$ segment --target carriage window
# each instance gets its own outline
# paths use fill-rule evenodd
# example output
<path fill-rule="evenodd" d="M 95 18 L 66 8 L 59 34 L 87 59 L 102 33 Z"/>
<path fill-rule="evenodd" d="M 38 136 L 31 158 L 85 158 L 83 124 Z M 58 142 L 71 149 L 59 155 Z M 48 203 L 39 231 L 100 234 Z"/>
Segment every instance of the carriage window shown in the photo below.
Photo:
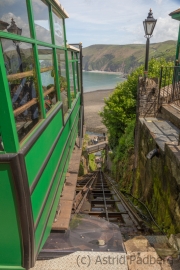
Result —
<path fill-rule="evenodd" d="M 2 42 L 4 61 L 6 69 L 9 86 L 10 93 L 14 114 L 19 140 L 21 141 L 26 135 L 38 122 L 41 117 L 40 108 L 38 100 L 38 92 L 36 76 L 32 46 L 31 44 L 20 42 L 14 40 L 10 40 L 2 39 L 1 42 Z"/>
<path fill-rule="evenodd" d="M 15 0 L 11 1 L 0 1 L 0 31 L 8 32 L 11 33 L 24 36 L 26 37 L 30 37 L 30 32 L 29 27 L 28 16 L 27 12 L 26 1 L 24 0 Z"/>
<path fill-rule="evenodd" d="M 78 55 L 78 78 L 77 79 L 79 83 L 78 86 L 79 86 L 78 89 L 81 93 L 81 75 L 80 62 L 80 53 L 76 54 Z"/>
<path fill-rule="evenodd" d="M 79 84 L 78 75 L 79 71 L 79 67 L 78 63 L 77 54 L 75 54 L 76 59 L 75 57 L 76 61 L 77 60 L 74 64 L 75 70 L 75 74 L 76 88 L 76 93 L 80 91 L 79 88 L 80 87 Z"/>
<path fill-rule="evenodd" d="M 68 60 L 71 61 L 72 59 L 72 55 L 71 51 L 68 51 Z"/>
<path fill-rule="evenodd" d="M 58 68 L 59 78 L 60 83 L 61 99 L 63 103 L 63 114 L 67 114 L 66 113 L 68 110 L 68 103 L 67 86 L 66 69 L 65 54 L 66 53 L 62 50 L 57 49 Z"/>
<path fill-rule="evenodd" d="M 41 76 L 42 85 L 44 98 L 44 104 L 46 112 L 48 112 L 54 105 L 57 101 L 57 98 L 55 86 L 55 75 L 53 63 L 53 52 L 51 48 L 40 46 L 38 46 L 38 50 L 40 66 Z"/>
<path fill-rule="evenodd" d="M 74 84 L 73 68 L 73 63 L 69 63 L 69 70 L 70 84 L 70 90 L 71 98 L 71 102 L 75 99 Z"/>
<path fill-rule="evenodd" d="M 53 21 L 54 25 L 55 37 L 55 41 L 56 45 L 61 46 L 65 47 L 64 46 L 64 34 L 63 23 L 63 19 L 59 17 L 61 16 L 57 15 L 53 12 Z"/>
<path fill-rule="evenodd" d="M 52 43 L 51 38 L 50 24 L 49 17 L 49 11 L 48 7 L 45 3 L 45 1 L 42 1 L 32 0 L 32 4 L 33 8 L 34 18 L 36 33 L 36 38 L 41 41 L 49 43 Z"/>

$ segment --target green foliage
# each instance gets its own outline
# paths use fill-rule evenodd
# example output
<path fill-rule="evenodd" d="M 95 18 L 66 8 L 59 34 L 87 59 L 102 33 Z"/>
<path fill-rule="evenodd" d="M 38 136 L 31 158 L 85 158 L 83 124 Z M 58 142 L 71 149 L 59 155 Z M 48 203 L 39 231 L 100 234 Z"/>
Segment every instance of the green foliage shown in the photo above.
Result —
<path fill-rule="evenodd" d="M 90 138 L 88 134 L 85 134 L 83 140 L 83 149 L 82 147 L 83 152 L 86 151 L 86 148 L 88 144 L 88 142 L 90 139 Z"/>
<path fill-rule="evenodd" d="M 84 167 L 82 162 L 80 162 L 79 170 L 78 175 L 79 176 L 83 176 L 84 174 Z"/>
<path fill-rule="evenodd" d="M 63 90 L 67 90 L 67 81 L 66 77 L 61 76 L 59 77 L 60 81 L 60 88 Z"/>
<path fill-rule="evenodd" d="M 124 133 L 120 138 L 118 144 L 118 145 L 115 150 L 114 155 L 114 161 L 117 162 L 121 159 L 128 158 L 128 154 L 129 150 L 133 149 L 134 147 L 134 136 L 135 120 L 132 120 L 127 126 Z"/>
<path fill-rule="evenodd" d="M 107 127 L 109 136 L 108 140 L 111 147 L 113 151 L 111 155 L 112 165 L 112 172 L 113 178 L 117 180 L 121 188 L 129 192 L 131 191 L 132 186 L 134 155 L 134 133 L 136 113 L 136 104 L 138 81 L 139 76 L 143 76 L 144 66 L 140 66 L 130 74 L 125 82 L 118 84 L 111 96 L 105 100 L 105 105 L 103 110 L 100 114 L 103 122 Z M 153 58 L 149 62 L 149 68 L 148 77 L 151 78 L 155 77 L 158 78 L 160 77 L 161 66 L 168 67 L 175 65 L 173 62 L 166 62 L 166 60 L 161 58 L 157 60 Z M 164 77 L 161 84 L 165 83 Z M 137 184 L 137 193 L 139 189 Z"/>
<path fill-rule="evenodd" d="M 120 84 L 118 84 L 113 93 L 109 97 L 108 99 L 105 99 L 105 105 L 103 111 L 99 114 L 102 118 L 102 122 L 104 123 L 108 130 L 109 134 L 109 141 L 112 148 L 114 148 L 118 143 L 119 138 L 124 134 L 125 129 L 130 122 L 135 119 L 136 109 L 136 99 L 137 95 L 138 77 L 143 76 L 144 66 L 140 66 L 128 76 L 126 81 Z M 164 58 L 156 59 L 152 58 L 149 62 L 149 66 L 148 77 L 151 78 L 160 76 L 160 70 L 161 66 L 173 66 L 174 62 L 166 62 Z"/>
<path fill-rule="evenodd" d="M 93 154 L 89 154 L 89 167 L 90 171 L 95 171 L 97 169 L 96 166 L 95 159 L 95 155 Z"/>
<path fill-rule="evenodd" d="M 123 187 L 126 191 L 130 191 L 132 184 L 132 176 L 133 158 L 132 158 L 134 150 L 134 136 L 135 120 L 132 120 L 127 126 L 124 133 L 120 138 L 117 146 L 114 150 L 111 156 L 112 164 L 113 164 L 112 169 L 112 173 L 114 178 L 120 183 L 121 187 L 121 190 Z"/>
<path fill-rule="evenodd" d="M 131 91 L 128 87 L 125 92 L 124 85 L 125 84 L 119 84 L 116 88 L 112 95 L 107 99 L 105 99 L 105 105 L 103 110 L 100 114 L 102 118 L 103 123 L 105 124 L 108 129 L 111 139 L 112 140 L 117 141 L 120 136 L 124 133 L 125 128 L 130 121 L 135 118 L 135 100 Z M 114 147 L 114 143 L 112 141 L 112 147 Z"/>

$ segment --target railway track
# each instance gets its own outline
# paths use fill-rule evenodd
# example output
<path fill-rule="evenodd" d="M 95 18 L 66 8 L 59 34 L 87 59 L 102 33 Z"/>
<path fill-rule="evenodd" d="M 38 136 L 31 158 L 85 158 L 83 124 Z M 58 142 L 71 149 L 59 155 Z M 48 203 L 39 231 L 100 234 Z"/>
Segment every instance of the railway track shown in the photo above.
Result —
<path fill-rule="evenodd" d="M 124 242 L 139 235 L 143 235 L 153 243 L 154 239 L 144 222 L 137 213 L 135 208 L 130 204 L 127 199 L 118 189 L 116 185 L 117 183 L 107 176 L 100 170 L 86 175 L 77 181 L 76 189 L 76 193 L 74 201 L 69 229 L 65 231 L 52 231 L 41 252 L 37 258 L 41 260 L 55 258 L 70 254 L 77 251 L 112 252 L 120 252 L 125 253 Z"/>
<path fill-rule="evenodd" d="M 100 170 L 94 173 L 87 176 L 82 180 L 78 181 L 76 192 L 75 202 L 73 210 L 75 214 L 86 214 L 97 217 L 102 218 L 119 226 L 122 234 L 126 239 L 132 236 L 136 235 L 143 234 L 145 226 L 143 221 L 135 211 L 121 192 L 117 190 L 116 184 L 113 180 L 108 177 Z"/>

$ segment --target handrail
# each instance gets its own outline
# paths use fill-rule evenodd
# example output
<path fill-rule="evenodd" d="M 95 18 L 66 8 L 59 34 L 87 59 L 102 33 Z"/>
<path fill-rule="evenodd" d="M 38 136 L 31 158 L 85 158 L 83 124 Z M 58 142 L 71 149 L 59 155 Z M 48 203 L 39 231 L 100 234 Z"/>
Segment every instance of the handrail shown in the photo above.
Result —
<path fill-rule="evenodd" d="M 34 70 L 32 70 L 30 71 L 23 72 L 21 73 L 11 74 L 7 76 L 8 80 L 8 81 L 12 81 L 17 79 L 21 79 L 29 76 L 33 76 Z M 51 67 L 42 68 L 40 69 L 41 73 L 43 73 L 53 69 L 53 66 L 49 66 Z"/>
<path fill-rule="evenodd" d="M 38 103 L 38 98 L 33 98 L 32 100 L 28 102 L 24 105 L 20 107 L 15 110 L 14 109 L 14 114 L 15 118 L 17 116 L 32 106 L 37 103 Z M 55 90 L 54 86 L 44 92 L 43 94 L 44 98 L 46 96 Z"/>

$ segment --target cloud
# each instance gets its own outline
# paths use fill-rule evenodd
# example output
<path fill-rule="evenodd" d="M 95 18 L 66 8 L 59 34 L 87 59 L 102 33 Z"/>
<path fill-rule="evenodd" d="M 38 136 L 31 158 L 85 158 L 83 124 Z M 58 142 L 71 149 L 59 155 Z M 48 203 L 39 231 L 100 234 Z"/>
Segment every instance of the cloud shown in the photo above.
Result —
<path fill-rule="evenodd" d="M 0 1 L 0 7 L 1 7 L 14 4 L 15 2 L 15 0 L 7 0 L 5 1 Z"/>
<path fill-rule="evenodd" d="M 177 39 L 178 27 L 178 23 L 167 15 L 178 8 L 176 0 L 154 0 L 150 2 L 142 0 L 126 0 L 122 1 L 116 0 L 80 0 L 76 1 L 72 0 L 61 0 L 60 2 L 69 14 L 69 18 L 66 22 L 67 38 L 69 43 L 72 43 L 81 40 L 85 46 L 87 46 L 95 43 L 100 44 L 104 42 L 107 44 L 120 44 L 141 43 L 145 43 L 143 23 L 144 20 L 147 16 L 150 8 L 152 8 L 154 18 L 158 19 L 153 38 L 152 37 L 153 42 L 157 42 L 172 39 Z"/>
<path fill-rule="evenodd" d="M 134 44 L 143 44 L 142 40 L 137 41 L 137 40 L 132 43 Z"/>
<path fill-rule="evenodd" d="M 163 17 L 165 18 L 159 17 L 158 20 L 157 25 L 155 29 L 156 30 L 154 34 L 154 38 L 156 39 L 156 43 L 157 42 L 168 40 L 170 39 L 177 40 L 178 36 L 178 30 L 179 22 L 172 19 L 168 16 L 169 17 Z"/>
<path fill-rule="evenodd" d="M 154 1 L 158 4 L 161 4 L 163 0 L 156 0 Z"/>

